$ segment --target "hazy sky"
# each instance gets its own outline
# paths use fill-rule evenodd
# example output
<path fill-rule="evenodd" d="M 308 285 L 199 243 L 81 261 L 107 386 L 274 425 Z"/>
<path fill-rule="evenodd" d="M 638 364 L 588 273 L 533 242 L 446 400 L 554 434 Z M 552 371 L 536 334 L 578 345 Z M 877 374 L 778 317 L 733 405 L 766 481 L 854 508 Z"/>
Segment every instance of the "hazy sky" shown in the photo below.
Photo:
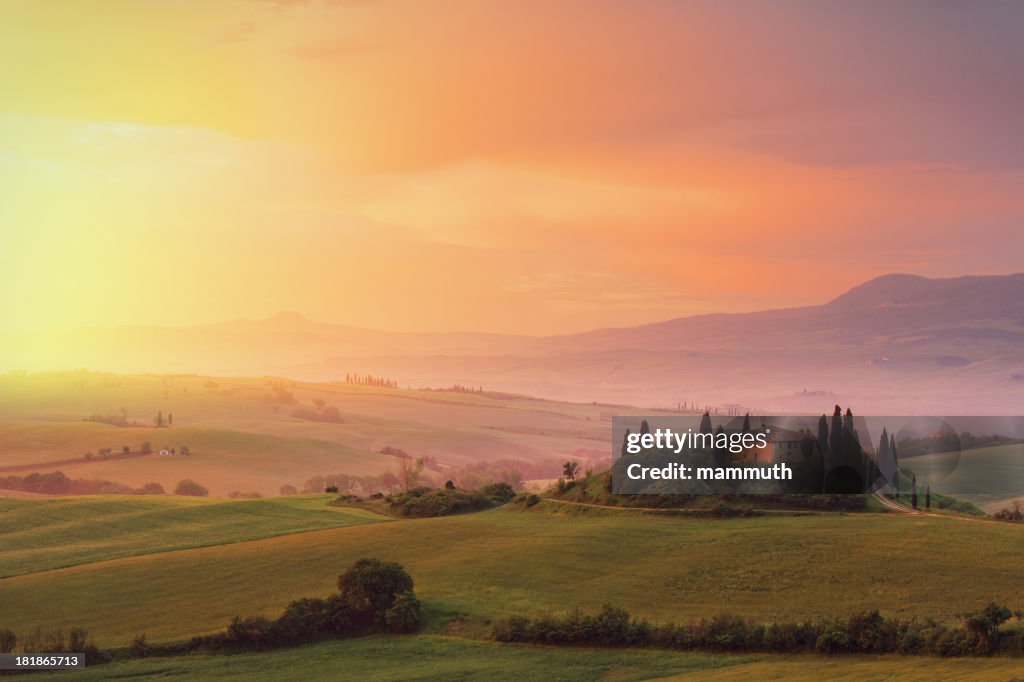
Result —
<path fill-rule="evenodd" d="M 1024 3 L 974 2 L 535 2 L 356 0 L 4 0 L 0 16 L 0 331 L 102 324 L 183 324 L 298 310 L 315 319 L 399 330 L 479 330 L 551 333 L 645 322 L 701 312 L 817 303 L 873 276 L 895 271 L 937 276 L 1024 271 Z"/>

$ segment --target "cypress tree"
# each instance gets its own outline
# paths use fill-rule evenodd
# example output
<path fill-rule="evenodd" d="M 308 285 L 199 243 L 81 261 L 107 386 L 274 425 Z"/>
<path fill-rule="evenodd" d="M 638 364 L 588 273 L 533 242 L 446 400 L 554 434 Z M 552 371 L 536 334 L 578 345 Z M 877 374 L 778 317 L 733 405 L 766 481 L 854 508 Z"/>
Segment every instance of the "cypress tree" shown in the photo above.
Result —
<path fill-rule="evenodd" d="M 750 416 L 749 412 L 745 415 L 742 427 L 742 433 L 750 433 L 751 431 L 750 420 Z"/>
<path fill-rule="evenodd" d="M 834 453 L 839 453 L 841 449 L 842 441 L 843 422 L 842 417 L 841 407 L 836 404 L 831 422 L 831 426 L 829 438 L 829 449 Z"/>
<path fill-rule="evenodd" d="M 917 510 L 918 504 L 918 499 L 916 481 L 916 474 L 913 474 L 911 484 L 911 503 L 913 508 Z"/>
<path fill-rule="evenodd" d="M 699 429 L 699 433 L 703 434 L 708 432 L 708 434 L 712 433 L 712 425 L 709 411 L 705 410 L 700 423 Z"/>
<path fill-rule="evenodd" d="M 822 413 L 818 423 L 818 443 L 821 451 L 824 452 L 828 450 L 829 440 L 828 418 Z"/>

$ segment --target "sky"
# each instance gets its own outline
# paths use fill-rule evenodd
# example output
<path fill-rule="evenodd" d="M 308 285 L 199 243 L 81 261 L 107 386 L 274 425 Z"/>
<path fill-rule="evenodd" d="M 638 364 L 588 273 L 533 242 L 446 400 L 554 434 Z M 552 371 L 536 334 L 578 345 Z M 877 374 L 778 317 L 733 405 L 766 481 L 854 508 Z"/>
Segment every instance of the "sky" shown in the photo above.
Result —
<path fill-rule="evenodd" d="M 1024 259 L 1024 4 L 1008 2 L 705 2 L 302 0 L 4 0 L 0 13 L 0 333 L 121 324 L 183 325 L 298 311 L 313 319 L 389 330 L 560 333 L 644 323 L 692 314 L 816 304 L 880 274 L 905 272 L 937 277 L 1023 271 Z"/>

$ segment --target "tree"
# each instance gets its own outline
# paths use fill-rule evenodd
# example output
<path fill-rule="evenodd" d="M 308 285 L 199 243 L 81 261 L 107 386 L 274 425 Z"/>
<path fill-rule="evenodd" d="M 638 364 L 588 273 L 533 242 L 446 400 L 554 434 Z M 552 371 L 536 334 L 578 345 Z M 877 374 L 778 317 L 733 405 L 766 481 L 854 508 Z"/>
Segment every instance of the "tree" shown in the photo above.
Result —
<path fill-rule="evenodd" d="M 918 497 L 916 481 L 916 474 L 912 474 L 911 485 L 911 503 L 913 508 L 917 510 L 918 504 Z"/>
<path fill-rule="evenodd" d="M 365 558 L 359 560 L 338 579 L 338 588 L 345 603 L 350 607 L 355 618 L 364 623 L 385 624 L 386 612 L 393 607 L 400 594 L 413 592 L 413 579 L 400 564 L 392 562 L 383 562 L 377 559 Z"/>
<path fill-rule="evenodd" d="M 750 415 L 748 411 L 744 418 L 742 426 L 742 433 L 751 433 Z"/>
<path fill-rule="evenodd" d="M 828 418 L 822 413 L 818 423 L 818 442 L 821 452 L 825 452 L 828 450 L 829 442 Z"/>
<path fill-rule="evenodd" d="M 189 479 L 184 479 L 177 484 L 174 494 L 181 496 L 195 496 L 204 497 L 209 495 L 209 491 L 204 487 L 196 482 Z"/>
<path fill-rule="evenodd" d="M 130 451 L 130 446 L 126 445 L 122 445 L 122 453 L 126 455 L 131 453 L 131 449 Z"/>
<path fill-rule="evenodd" d="M 563 473 L 565 477 L 570 483 L 574 482 L 580 466 L 578 462 L 572 461 L 568 461 L 563 464 Z"/>
<path fill-rule="evenodd" d="M 419 480 L 424 466 L 424 462 L 422 458 L 413 459 L 410 457 L 400 457 L 398 461 L 398 478 L 404 492 L 406 492 L 415 487 Z"/>
<path fill-rule="evenodd" d="M 154 422 L 157 427 L 164 427 L 164 421 L 162 411 L 158 411 L 158 413 L 155 418 Z"/>
<path fill-rule="evenodd" d="M 180 453 L 182 456 L 186 456 L 190 455 L 190 449 L 188 446 L 184 445 L 180 447 Z"/>
<path fill-rule="evenodd" d="M 456 487 L 452 480 L 447 480 L 445 483 L 445 489 L 450 490 L 455 490 Z"/>
<path fill-rule="evenodd" d="M 925 497 L 926 509 L 930 509 L 931 504 L 930 485 L 926 485 L 926 493 Z"/>
<path fill-rule="evenodd" d="M 839 405 L 835 405 L 834 412 L 831 421 L 829 440 L 829 449 L 834 453 L 840 452 L 842 444 L 842 440 L 843 424 L 841 408 Z"/>
<path fill-rule="evenodd" d="M 0 629 L 0 653 L 12 653 L 17 643 L 17 638 L 11 630 L 5 629 Z"/>
<path fill-rule="evenodd" d="M 1001 624 L 1009 619 L 1013 614 L 1007 607 L 999 605 L 993 602 L 977 613 L 969 615 L 965 620 L 965 626 L 968 631 L 974 634 L 980 639 L 981 647 L 977 653 L 985 654 L 991 651 L 995 634 Z"/>
<path fill-rule="evenodd" d="M 150 441 L 144 441 L 141 446 L 141 453 L 148 454 L 152 452 L 152 447 Z"/>
<path fill-rule="evenodd" d="M 704 434 L 708 434 L 712 433 L 712 424 L 709 413 L 706 409 L 702 416 L 701 421 L 699 427 L 699 433 Z"/>
<path fill-rule="evenodd" d="M 395 633 L 407 633 L 414 632 L 419 629 L 421 621 L 421 604 L 412 591 L 406 591 L 397 595 L 392 606 L 384 613 L 384 620 L 388 630 Z"/>
<path fill-rule="evenodd" d="M 279 487 L 279 494 L 282 496 L 288 496 L 297 494 L 298 490 L 294 485 L 286 484 Z"/>
<path fill-rule="evenodd" d="M 167 422 L 168 426 L 172 426 L 173 424 L 173 416 L 170 412 L 167 418 Z"/>

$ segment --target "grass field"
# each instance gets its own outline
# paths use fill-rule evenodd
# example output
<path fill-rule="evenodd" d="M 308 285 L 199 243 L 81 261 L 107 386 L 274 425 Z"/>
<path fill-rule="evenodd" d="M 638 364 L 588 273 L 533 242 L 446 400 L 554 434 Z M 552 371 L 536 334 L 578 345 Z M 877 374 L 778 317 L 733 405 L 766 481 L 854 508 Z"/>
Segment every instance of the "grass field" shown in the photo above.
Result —
<path fill-rule="evenodd" d="M 973 503 L 990 514 L 1009 506 L 1016 498 L 1024 502 L 1024 444 L 1012 444 L 995 447 L 974 449 L 952 454 L 946 453 L 907 458 L 901 461 L 901 466 L 917 474 L 919 488 L 930 482 L 933 491 L 944 493 Z"/>
<path fill-rule="evenodd" d="M 223 680 L 262 680 L 306 682 L 311 679 L 443 682 L 473 679 L 500 680 L 539 680 L 563 682 L 602 680 L 625 682 L 644 680 L 789 680 L 796 681 L 886 679 L 933 681 L 937 679 L 954 681 L 1009 680 L 1021 672 L 1018 659 L 941 659 L 914 657 L 727 655 L 640 650 L 583 649 L 505 645 L 438 636 L 374 637 L 329 642 L 276 652 L 223 656 L 197 656 L 128 661 L 71 672 L 33 674 L 33 680 L 184 679 Z"/>
<path fill-rule="evenodd" d="M 357 558 L 370 556 L 399 561 L 411 572 L 428 615 L 428 632 L 474 636 L 489 634 L 489 621 L 499 617 L 597 608 L 606 601 L 658 622 L 716 615 L 724 610 L 766 621 L 844 615 L 866 608 L 878 608 L 888 615 L 931 617 L 949 621 L 994 599 L 1017 609 L 1024 605 L 1018 571 L 1024 556 L 1024 527 L 998 522 L 875 514 L 827 515 L 713 521 L 608 510 L 562 513 L 550 502 L 524 512 L 506 508 L 470 515 L 352 526 L 234 544 L 127 558 L 0 580 L 4 626 L 22 633 L 41 627 L 84 626 L 105 646 L 122 645 L 143 631 L 154 641 L 178 639 L 223 628 L 234 614 L 276 616 L 289 600 L 332 593 L 337 576 Z"/>
<path fill-rule="evenodd" d="M 282 484 L 301 485 L 312 476 L 343 473 L 366 476 L 396 469 L 395 459 L 378 453 L 385 446 L 400 448 L 414 456 L 432 456 L 442 466 L 457 467 L 485 460 L 508 459 L 544 467 L 542 476 L 555 476 L 564 458 L 608 457 L 608 425 L 601 416 L 615 410 L 606 405 L 565 403 L 502 395 L 376 388 L 335 383 L 312 383 L 256 378 L 214 378 L 194 376 L 128 376 L 81 372 L 0 375 L 0 476 L 4 469 L 37 465 L 44 471 L 60 469 L 73 478 L 98 478 L 137 486 L 154 480 L 169 490 L 182 478 L 193 478 L 221 497 L 233 491 L 253 491 L 275 496 Z M 189 446 L 190 458 L 157 456 L 85 461 L 83 455 L 104 448 L 137 450 L 145 440 L 155 448 Z M 343 423 L 322 423 L 291 416 L 296 408 L 312 409 L 316 399 L 339 409 Z M 122 415 L 144 426 L 122 427 L 83 421 L 89 414 Z M 174 416 L 174 427 L 157 429 L 151 426 L 157 411 Z M 295 403 L 271 401 L 273 385 L 285 386 Z M 526 479 L 542 475 L 527 472 Z"/>
<path fill-rule="evenodd" d="M 30 500 L 0 500 L 0 578 L 124 557 L 190 548 L 225 544 L 300 532 L 388 520 L 365 511 L 324 506 L 331 496 L 303 496 L 258 500 L 212 500 L 201 498 L 166 496 L 122 496 L 118 495 Z"/>

